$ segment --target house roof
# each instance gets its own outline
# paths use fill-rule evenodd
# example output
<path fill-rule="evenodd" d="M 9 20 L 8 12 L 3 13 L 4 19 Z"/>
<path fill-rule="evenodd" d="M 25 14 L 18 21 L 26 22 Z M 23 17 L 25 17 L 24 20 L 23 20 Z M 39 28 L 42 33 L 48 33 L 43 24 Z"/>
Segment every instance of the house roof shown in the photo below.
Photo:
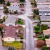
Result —
<path fill-rule="evenodd" d="M 16 0 L 5 0 L 6 2 L 10 1 L 8 2 L 16 2 Z"/>
<path fill-rule="evenodd" d="M 11 37 L 15 38 L 16 36 L 16 31 L 18 27 L 16 26 L 17 27 L 11 26 L 7 26 L 3 29 L 5 29 L 4 37 Z"/>
<path fill-rule="evenodd" d="M 48 30 L 43 30 L 44 35 L 50 35 L 50 29 L 46 29 Z"/>
<path fill-rule="evenodd" d="M 49 45 L 50 45 L 50 39 L 46 39 L 46 44 Z"/>

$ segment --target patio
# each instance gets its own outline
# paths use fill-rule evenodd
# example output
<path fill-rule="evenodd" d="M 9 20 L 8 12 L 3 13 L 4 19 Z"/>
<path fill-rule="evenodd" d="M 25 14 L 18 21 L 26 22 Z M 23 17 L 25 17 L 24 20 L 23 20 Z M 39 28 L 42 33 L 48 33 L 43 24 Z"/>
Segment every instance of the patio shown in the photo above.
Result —
<path fill-rule="evenodd" d="M 9 37 L 4 38 L 2 39 L 8 43 L 11 43 L 15 41 L 15 38 Z"/>

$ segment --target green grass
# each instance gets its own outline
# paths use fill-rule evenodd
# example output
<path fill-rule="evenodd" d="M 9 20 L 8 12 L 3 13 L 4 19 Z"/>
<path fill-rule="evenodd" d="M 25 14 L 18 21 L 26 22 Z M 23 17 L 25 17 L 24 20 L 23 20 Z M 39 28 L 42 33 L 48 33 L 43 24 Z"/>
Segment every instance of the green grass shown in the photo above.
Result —
<path fill-rule="evenodd" d="M 23 45 L 24 44 L 17 41 L 14 42 L 10 43 L 8 43 L 4 42 L 4 46 L 7 45 L 5 46 L 9 46 L 17 48 L 22 48 Z"/>
<path fill-rule="evenodd" d="M 19 24 L 24 24 L 21 20 L 20 22 L 16 22 Z"/>

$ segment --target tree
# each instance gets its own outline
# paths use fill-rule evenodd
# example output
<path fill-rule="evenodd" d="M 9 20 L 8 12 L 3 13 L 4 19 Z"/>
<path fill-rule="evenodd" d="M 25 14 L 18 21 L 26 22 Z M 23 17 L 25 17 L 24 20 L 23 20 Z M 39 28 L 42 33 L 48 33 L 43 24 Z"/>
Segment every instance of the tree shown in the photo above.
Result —
<path fill-rule="evenodd" d="M 23 43 L 22 39 L 20 42 L 21 43 Z"/>
<path fill-rule="evenodd" d="M 8 1 L 6 5 L 9 6 L 10 6 L 10 2 Z"/>
<path fill-rule="evenodd" d="M 36 26 L 34 28 L 37 32 L 39 29 L 40 31 L 39 26 Z"/>
<path fill-rule="evenodd" d="M 19 13 L 16 11 L 18 10 L 14 11 L 14 15 L 15 14 Z"/>
<path fill-rule="evenodd" d="M 5 20 L 5 15 L 2 20 L 4 23 L 6 19 Z"/>
<path fill-rule="evenodd" d="M 45 30 L 49 28 L 48 27 L 46 24 L 41 24 L 41 30 Z"/>
<path fill-rule="evenodd" d="M 37 43 L 37 47 L 42 47 L 43 46 L 45 42 L 42 40 L 38 40 Z"/>
<path fill-rule="evenodd" d="M 38 9 L 34 9 L 34 13 L 37 15 L 39 15 L 39 10 Z"/>
<path fill-rule="evenodd" d="M 19 35 L 21 40 L 22 38 L 23 40 L 23 36 L 21 32 Z"/>
<path fill-rule="evenodd" d="M 34 3 L 33 3 L 36 8 L 37 6 L 37 4 L 35 0 Z"/>
<path fill-rule="evenodd" d="M 42 49 L 40 50 L 48 50 L 47 46 L 42 46 Z M 50 50 L 50 49 L 49 48 L 49 50 Z"/>
<path fill-rule="evenodd" d="M 0 4 L 2 4 L 4 1 L 5 0 L 0 0 Z"/>
<path fill-rule="evenodd" d="M 4 13 L 7 13 L 5 14 L 9 13 L 9 11 L 7 7 L 4 11 Z"/>
<path fill-rule="evenodd" d="M 48 39 L 49 39 L 50 36 L 49 35 L 45 35 L 45 38 Z"/>
<path fill-rule="evenodd" d="M 15 50 L 15 48 L 13 47 L 9 47 L 8 50 Z"/>
<path fill-rule="evenodd" d="M 20 2 L 25 2 L 25 0 L 20 0 Z"/>

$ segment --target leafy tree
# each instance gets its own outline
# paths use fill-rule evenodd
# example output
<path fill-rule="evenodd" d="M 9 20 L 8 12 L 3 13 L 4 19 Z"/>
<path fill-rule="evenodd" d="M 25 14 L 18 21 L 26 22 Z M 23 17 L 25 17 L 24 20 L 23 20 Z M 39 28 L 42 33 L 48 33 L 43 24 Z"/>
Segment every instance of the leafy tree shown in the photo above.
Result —
<path fill-rule="evenodd" d="M 4 23 L 5 21 L 5 15 L 2 20 Z"/>
<path fill-rule="evenodd" d="M 34 28 L 37 32 L 39 30 L 39 26 L 35 26 Z"/>
<path fill-rule="evenodd" d="M 33 3 L 36 8 L 37 6 L 37 4 L 35 0 L 34 3 Z"/>
<path fill-rule="evenodd" d="M 44 45 L 44 41 L 42 40 L 38 40 L 37 43 L 37 47 L 42 47 Z"/>
<path fill-rule="evenodd" d="M 18 10 L 14 11 L 14 15 L 15 14 L 19 13 L 16 11 Z"/>
<path fill-rule="evenodd" d="M 25 2 L 25 0 L 20 0 L 20 2 Z"/>
<path fill-rule="evenodd" d="M 42 46 L 42 49 L 40 50 L 48 50 L 47 46 Z"/>
<path fill-rule="evenodd" d="M 10 2 L 8 1 L 6 5 L 9 6 L 10 6 Z"/>
<path fill-rule="evenodd" d="M 19 35 L 21 40 L 22 38 L 23 40 L 23 35 L 22 34 Z"/>
<path fill-rule="evenodd" d="M 39 10 L 38 9 L 34 9 L 34 13 L 37 15 L 39 15 Z"/>
<path fill-rule="evenodd" d="M 22 39 L 20 42 L 21 43 L 23 43 Z"/>
<path fill-rule="evenodd" d="M 4 1 L 5 0 L 0 0 L 0 4 L 2 4 Z"/>
<path fill-rule="evenodd" d="M 4 13 L 7 13 L 5 14 L 9 13 L 8 9 L 7 7 L 4 11 Z"/>
<path fill-rule="evenodd" d="M 46 37 L 48 40 L 49 36 L 50 35 L 45 35 L 45 39 Z"/>
<path fill-rule="evenodd" d="M 44 24 L 41 25 L 41 30 L 45 30 L 48 29 L 48 26 Z"/>
<path fill-rule="evenodd" d="M 15 50 L 15 48 L 13 47 L 9 47 L 8 50 Z"/>

